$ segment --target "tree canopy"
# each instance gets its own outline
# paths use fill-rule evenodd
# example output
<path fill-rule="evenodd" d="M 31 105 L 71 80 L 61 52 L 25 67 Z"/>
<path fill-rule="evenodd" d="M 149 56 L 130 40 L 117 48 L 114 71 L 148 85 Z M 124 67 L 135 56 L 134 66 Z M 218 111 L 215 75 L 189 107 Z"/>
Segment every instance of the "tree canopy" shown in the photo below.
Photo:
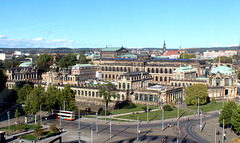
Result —
<path fill-rule="evenodd" d="M 51 55 L 45 54 L 43 54 L 39 56 L 36 62 L 38 68 L 40 72 L 44 72 L 49 71 L 50 67 L 51 66 L 53 62 L 52 61 L 53 57 Z"/>
<path fill-rule="evenodd" d="M 221 112 L 221 115 L 219 117 L 219 122 L 222 126 L 223 124 L 223 118 L 224 120 L 224 126 L 227 127 L 231 126 L 231 119 L 233 111 L 233 110 L 237 108 L 237 103 L 234 101 L 230 101 L 226 103 L 225 103 L 223 108 Z"/>
<path fill-rule="evenodd" d="M 107 107 L 108 105 L 108 103 L 111 102 L 111 98 L 114 97 L 116 97 L 115 93 L 116 87 L 115 85 L 110 82 L 107 82 L 107 84 L 104 84 L 100 86 L 99 93 L 100 97 L 104 96 L 103 97 L 103 103 L 104 101 Z"/>
<path fill-rule="evenodd" d="M 221 59 L 221 63 L 232 63 L 232 58 L 233 60 L 234 56 L 230 57 L 225 56 L 221 56 L 221 57 L 220 61 Z M 213 60 L 218 61 L 219 61 L 219 56 Z"/>
<path fill-rule="evenodd" d="M 66 68 L 66 67 L 74 65 L 76 61 L 76 56 L 72 54 L 68 54 L 64 56 L 63 56 L 59 62 L 59 66 L 62 68 Z"/>
<path fill-rule="evenodd" d="M 196 106 L 198 103 L 198 97 L 199 99 L 199 104 L 202 105 L 207 103 L 207 98 L 208 96 L 207 89 L 206 85 L 202 84 L 197 84 L 193 85 L 185 89 L 186 98 L 185 99 L 185 103 L 188 105 L 192 105 Z"/>
<path fill-rule="evenodd" d="M 195 58 L 197 57 L 193 54 L 189 54 L 185 53 L 185 59 L 190 59 Z M 183 53 L 180 54 L 180 59 L 183 59 Z"/>
<path fill-rule="evenodd" d="M 237 106 L 237 108 L 232 110 L 231 123 L 233 127 L 236 131 L 238 133 L 240 133 L 240 106 Z"/>
<path fill-rule="evenodd" d="M 7 78 L 2 69 L 0 69 L 0 93 L 6 86 Z"/>
<path fill-rule="evenodd" d="M 63 87 L 65 88 L 61 91 L 59 100 L 60 100 L 61 105 L 64 105 L 64 102 L 65 100 L 66 110 L 71 111 L 73 111 L 77 109 L 75 102 L 75 94 L 73 90 L 71 89 L 70 85 L 67 84 Z"/>
<path fill-rule="evenodd" d="M 88 63 L 88 61 L 86 57 L 83 53 L 79 53 L 80 55 L 78 61 L 77 59 L 77 63 L 84 64 Z"/>
<path fill-rule="evenodd" d="M 22 88 L 17 89 L 17 97 L 18 95 L 17 103 L 21 104 L 25 104 L 24 103 L 29 95 L 30 93 L 33 89 L 29 84 L 24 84 Z"/>
<path fill-rule="evenodd" d="M 55 85 L 50 85 L 52 86 L 49 86 L 45 94 L 46 100 L 45 98 L 44 106 L 44 110 L 51 111 L 55 109 L 58 109 L 59 107 L 58 102 L 59 104 L 60 92 L 56 87 Z"/>

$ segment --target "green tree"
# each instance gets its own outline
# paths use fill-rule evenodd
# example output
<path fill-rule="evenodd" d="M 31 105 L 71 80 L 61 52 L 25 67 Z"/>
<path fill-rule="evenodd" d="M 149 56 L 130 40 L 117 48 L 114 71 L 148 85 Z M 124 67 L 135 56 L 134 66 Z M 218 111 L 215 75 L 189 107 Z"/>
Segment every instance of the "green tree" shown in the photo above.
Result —
<path fill-rule="evenodd" d="M 77 62 L 77 63 L 84 64 L 88 63 L 88 61 L 86 57 L 83 53 L 78 53 L 80 54 L 79 59 Z"/>
<path fill-rule="evenodd" d="M 55 85 L 52 85 L 48 87 L 46 94 L 46 98 L 44 104 L 44 110 L 51 111 L 58 109 L 59 109 L 58 103 L 59 103 L 58 97 L 59 98 L 60 96 L 60 92 L 56 87 Z"/>
<path fill-rule="evenodd" d="M 59 99 L 59 100 L 62 106 L 63 104 L 64 106 L 64 100 L 65 102 L 66 110 L 68 111 L 72 111 L 77 110 L 77 108 L 75 100 L 75 94 L 73 90 L 71 89 L 70 85 L 66 84 L 64 87 L 63 91 L 62 89 Z M 62 108 L 63 110 L 63 105 Z"/>
<path fill-rule="evenodd" d="M 219 116 L 219 120 L 218 120 L 221 125 L 223 125 L 223 118 L 224 120 L 224 126 L 226 127 L 230 127 L 231 125 L 231 119 L 233 111 L 233 110 L 237 108 L 237 104 L 236 102 L 232 100 L 233 101 L 230 101 L 224 104 L 224 106 L 221 112 L 221 115 Z"/>
<path fill-rule="evenodd" d="M 206 85 L 200 84 L 197 84 L 193 85 L 185 89 L 186 98 L 185 99 L 185 103 L 188 105 L 192 105 L 196 106 L 198 103 L 198 97 L 199 99 L 199 104 L 202 105 L 207 103 L 207 95 L 208 97 L 207 89 Z"/>
<path fill-rule="evenodd" d="M 216 99 L 214 98 L 212 98 L 211 100 L 211 104 L 212 102 L 213 104 L 216 103 Z"/>
<path fill-rule="evenodd" d="M 55 133 L 59 132 L 58 131 L 57 127 L 56 129 L 56 125 L 57 124 L 54 123 L 50 124 L 50 128 L 49 126 L 50 132 Z"/>
<path fill-rule="evenodd" d="M 35 123 L 34 126 L 34 134 L 39 137 L 39 136 L 43 135 L 43 134 L 42 126 L 39 120 L 36 125 Z"/>
<path fill-rule="evenodd" d="M 240 69 L 238 72 L 238 79 L 240 79 Z"/>
<path fill-rule="evenodd" d="M 62 68 L 68 67 L 74 65 L 76 60 L 76 56 L 75 56 L 72 54 L 68 54 L 64 56 L 63 56 L 59 62 L 59 66 Z"/>
<path fill-rule="evenodd" d="M 20 116 L 20 111 L 19 113 L 18 108 L 16 108 L 14 117 L 18 120 Z"/>
<path fill-rule="evenodd" d="M 23 87 L 18 89 L 17 93 L 18 99 L 17 98 L 17 103 L 22 104 L 25 102 L 30 93 L 33 89 L 29 84 L 24 84 Z"/>
<path fill-rule="evenodd" d="M 4 73 L 2 69 L 0 69 L 0 93 L 6 86 L 7 78 Z"/>
<path fill-rule="evenodd" d="M 222 56 L 221 57 L 221 63 L 232 63 L 232 57 Z M 213 60 L 218 61 L 219 61 L 219 56 Z"/>
<path fill-rule="evenodd" d="M 52 60 L 53 59 L 51 55 L 45 54 L 43 54 L 39 56 L 36 62 L 38 68 L 40 72 L 44 72 L 49 71 L 50 67 L 52 64 L 53 63 Z"/>
<path fill-rule="evenodd" d="M 231 123 L 233 127 L 236 131 L 238 133 L 240 133 L 240 106 L 237 106 L 237 108 L 232 110 Z"/>
<path fill-rule="evenodd" d="M 108 103 L 111 102 L 111 98 L 114 97 L 116 97 L 115 93 L 116 89 L 116 86 L 110 82 L 107 82 L 107 84 L 104 84 L 100 86 L 99 93 L 100 97 L 103 97 L 103 100 L 101 101 L 105 102 L 106 107 L 108 107 Z"/>
<path fill-rule="evenodd" d="M 189 54 L 185 53 L 185 59 L 190 59 L 195 58 L 197 57 L 193 54 Z M 183 53 L 180 54 L 180 59 L 183 59 Z"/>
<path fill-rule="evenodd" d="M 25 106 L 23 108 L 25 112 L 25 113 L 30 114 L 32 113 L 35 114 L 39 111 L 40 107 L 40 105 L 43 105 L 45 100 L 45 92 L 41 86 L 39 84 L 36 88 L 35 86 L 34 88 L 30 93 L 28 97 L 25 102 Z"/>

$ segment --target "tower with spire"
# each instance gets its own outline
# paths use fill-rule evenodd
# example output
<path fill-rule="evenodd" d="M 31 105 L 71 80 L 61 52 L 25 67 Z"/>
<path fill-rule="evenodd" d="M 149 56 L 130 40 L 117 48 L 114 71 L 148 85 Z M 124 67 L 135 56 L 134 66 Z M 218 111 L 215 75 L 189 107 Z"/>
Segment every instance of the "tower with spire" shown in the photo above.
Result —
<path fill-rule="evenodd" d="M 163 50 L 163 54 L 166 53 L 166 46 L 165 41 L 164 39 Z"/>

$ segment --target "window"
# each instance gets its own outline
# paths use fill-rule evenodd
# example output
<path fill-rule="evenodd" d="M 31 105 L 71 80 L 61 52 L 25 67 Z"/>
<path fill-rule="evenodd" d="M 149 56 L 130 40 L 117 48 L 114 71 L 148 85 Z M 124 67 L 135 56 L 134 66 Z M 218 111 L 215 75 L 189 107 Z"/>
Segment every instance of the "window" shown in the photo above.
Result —
<path fill-rule="evenodd" d="M 80 95 L 80 90 L 78 90 L 78 95 Z"/>
<path fill-rule="evenodd" d="M 163 73 L 163 69 L 161 67 L 160 72 L 161 73 Z"/>
<path fill-rule="evenodd" d="M 221 78 L 217 77 L 216 80 L 216 86 L 221 86 Z"/>
<path fill-rule="evenodd" d="M 172 81 L 171 86 L 173 86 L 173 82 Z"/>
<path fill-rule="evenodd" d="M 84 91 L 81 91 L 81 95 L 84 96 Z"/>
<path fill-rule="evenodd" d="M 175 86 L 177 86 L 177 83 L 175 83 Z"/>
<path fill-rule="evenodd" d="M 181 75 L 181 80 L 183 80 L 183 75 Z"/>
<path fill-rule="evenodd" d="M 150 73 L 150 69 L 148 67 L 147 72 Z"/>
<path fill-rule="evenodd" d="M 91 91 L 89 91 L 89 96 L 91 96 Z"/>
<path fill-rule="evenodd" d="M 105 74 L 105 78 L 107 78 L 107 74 Z"/>
<path fill-rule="evenodd" d="M 114 80 L 115 76 L 114 73 L 112 77 Z"/>
<path fill-rule="evenodd" d="M 227 78 L 225 78 L 225 86 L 229 86 L 229 79 Z"/>
<path fill-rule="evenodd" d="M 156 75 L 156 81 L 158 81 L 158 77 Z"/>
<path fill-rule="evenodd" d="M 159 69 L 157 67 L 156 69 L 156 73 L 159 73 Z"/>
<path fill-rule="evenodd" d="M 138 94 L 135 94 L 135 100 L 138 100 Z"/>
<path fill-rule="evenodd" d="M 155 95 L 154 97 L 154 101 L 157 102 L 158 102 L 158 96 Z"/>
<path fill-rule="evenodd" d="M 168 71 L 169 70 L 165 69 L 165 73 L 168 73 Z"/>
<path fill-rule="evenodd" d="M 92 97 L 96 96 L 95 95 L 94 91 L 93 93 L 92 91 Z"/>
<path fill-rule="evenodd" d="M 124 68 L 124 72 L 127 72 L 127 70 L 125 66 Z"/>
<path fill-rule="evenodd" d="M 122 100 L 126 99 L 124 98 L 124 94 L 122 94 Z"/>
<path fill-rule="evenodd" d="M 117 71 L 119 71 L 119 67 L 117 67 Z"/>
<path fill-rule="evenodd" d="M 127 84 L 127 88 L 129 91 L 130 86 L 128 82 Z"/>
<path fill-rule="evenodd" d="M 180 75 L 178 75 L 178 80 L 180 80 Z"/>
<path fill-rule="evenodd" d="M 119 89 L 121 89 L 121 83 L 119 83 Z"/>
<path fill-rule="evenodd" d="M 117 100 L 120 100 L 120 94 L 117 95 Z"/>
<path fill-rule="evenodd" d="M 142 102 L 143 99 L 143 95 L 141 93 L 140 95 L 140 99 Z"/>
<path fill-rule="evenodd" d="M 164 81 L 167 81 L 167 77 L 166 78 L 165 76 Z"/>
<path fill-rule="evenodd" d="M 111 78 L 111 74 L 109 74 L 109 78 Z"/>
<path fill-rule="evenodd" d="M 162 81 L 162 77 L 160 77 L 160 81 Z"/>
<path fill-rule="evenodd" d="M 212 76 L 211 78 L 210 76 L 209 81 L 210 86 L 212 86 Z"/>
<path fill-rule="evenodd" d="M 172 74 L 172 69 L 169 69 L 169 73 Z"/>
<path fill-rule="evenodd" d="M 179 83 L 179 86 L 181 86 L 181 83 Z"/>
<path fill-rule="evenodd" d="M 154 73 L 154 68 L 152 68 L 152 73 Z"/>
<path fill-rule="evenodd" d="M 185 83 L 181 84 L 184 86 L 185 86 Z"/>
<path fill-rule="evenodd" d="M 85 96 L 87 96 L 87 91 L 85 91 Z"/>
<path fill-rule="evenodd" d="M 148 96 L 149 95 L 145 94 L 144 99 L 146 101 L 148 101 Z"/>
<path fill-rule="evenodd" d="M 123 90 L 125 90 L 125 83 L 123 83 Z"/>
<path fill-rule="evenodd" d="M 153 102 L 153 95 L 150 95 L 149 98 L 150 101 Z"/>

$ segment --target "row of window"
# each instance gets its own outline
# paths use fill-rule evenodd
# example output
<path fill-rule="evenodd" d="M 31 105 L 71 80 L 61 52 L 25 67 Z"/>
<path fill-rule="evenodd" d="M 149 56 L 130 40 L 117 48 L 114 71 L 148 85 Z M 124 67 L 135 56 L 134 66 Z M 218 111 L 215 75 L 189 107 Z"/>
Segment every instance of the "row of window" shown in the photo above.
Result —
<path fill-rule="evenodd" d="M 173 83 L 172 81 L 171 86 L 192 86 L 192 83 L 189 84 L 189 83 L 184 84 L 186 83 Z"/>
<path fill-rule="evenodd" d="M 78 90 L 74 90 L 76 96 L 77 95 L 86 96 L 91 97 L 95 97 L 95 96 L 100 98 L 103 96 L 100 96 L 98 92 L 90 91 L 85 91 L 81 90 L 83 91 Z M 123 100 L 125 99 L 125 97 L 123 93 L 121 97 L 120 96 L 120 94 L 116 95 L 118 96 L 113 97 L 114 99 L 118 98 L 116 99 L 120 100 L 120 98 Z M 81 95 L 80 93 L 81 91 Z"/>
<path fill-rule="evenodd" d="M 216 79 L 216 86 L 221 86 L 221 79 L 222 78 L 218 77 Z M 225 86 L 229 86 L 229 78 L 225 78 L 224 80 L 225 84 Z M 209 83 L 212 87 L 212 80 L 213 80 L 211 76 L 209 79 Z M 232 82 L 232 86 L 233 84 L 234 80 L 232 79 L 231 78 Z"/>
<path fill-rule="evenodd" d="M 124 83 L 120 84 L 122 83 L 118 83 L 119 89 L 119 90 L 123 89 L 121 90 L 126 90 L 126 84 Z M 127 90 L 129 90 L 130 86 L 128 82 L 127 85 Z"/>
<path fill-rule="evenodd" d="M 156 95 L 152 96 L 154 95 L 150 95 L 144 94 L 146 95 L 140 94 L 141 95 L 135 94 L 135 100 L 140 101 L 147 101 L 154 102 L 152 101 L 157 102 L 158 102 L 158 96 Z"/>
<path fill-rule="evenodd" d="M 147 68 L 147 72 L 150 73 L 167 73 L 172 74 L 172 69 L 166 69 L 168 68 L 163 69 L 165 68 L 159 68 L 161 69 L 157 68 L 155 69 L 153 68 L 149 69 L 151 68 Z M 175 69 L 174 68 L 174 70 L 175 70 Z"/>
<path fill-rule="evenodd" d="M 102 67 L 101 70 L 104 71 L 115 71 L 128 72 L 126 71 L 130 72 L 131 72 L 131 71 L 130 67 L 126 68 L 127 67 L 115 67 L 117 68 L 113 67 Z"/>
<path fill-rule="evenodd" d="M 167 77 L 164 77 L 164 79 L 161 75 L 160 77 L 156 76 L 155 79 L 155 81 L 163 81 L 167 82 Z M 169 81 L 170 83 L 170 79 L 171 79 L 169 76 Z"/>

